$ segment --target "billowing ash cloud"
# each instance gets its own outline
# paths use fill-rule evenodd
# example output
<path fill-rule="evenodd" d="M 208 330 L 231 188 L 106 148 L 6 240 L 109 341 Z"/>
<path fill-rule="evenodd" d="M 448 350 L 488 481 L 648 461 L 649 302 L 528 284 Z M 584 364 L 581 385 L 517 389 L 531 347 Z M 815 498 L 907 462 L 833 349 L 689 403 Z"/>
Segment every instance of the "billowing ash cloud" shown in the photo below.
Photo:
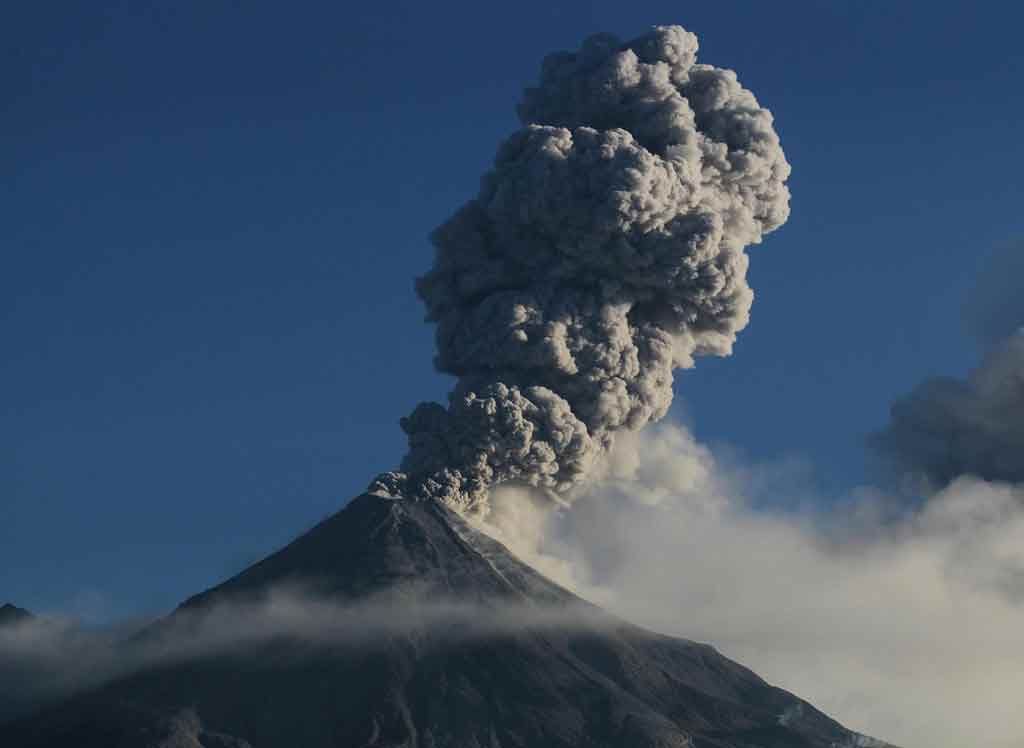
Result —
<path fill-rule="evenodd" d="M 737 333 L 746 325 L 753 295 L 745 279 L 748 263 L 744 248 L 787 220 L 789 195 L 785 182 L 790 172 L 769 114 L 731 71 L 696 63 L 697 37 L 681 28 L 668 25 L 625 43 L 610 34 L 591 37 L 578 52 L 553 54 L 544 61 L 539 85 L 526 90 L 518 110 L 524 127 L 500 145 L 493 169 L 484 176 L 479 193 L 433 233 L 436 263 L 416 284 L 431 321 L 437 322 L 438 368 L 459 378 L 447 405 L 423 403 L 401 422 L 411 445 L 400 472 L 379 476 L 373 487 L 407 496 L 442 500 L 462 511 L 486 514 L 488 487 L 511 481 L 541 488 L 551 497 L 564 501 L 622 430 L 636 430 L 666 414 L 672 399 L 673 368 L 692 365 L 695 355 L 728 355 Z"/>
<path fill-rule="evenodd" d="M 940 487 L 963 475 L 972 475 L 991 481 L 1024 482 L 1024 332 L 1018 332 L 991 351 L 980 367 L 965 380 L 945 377 L 929 378 L 894 404 L 889 425 L 873 438 L 874 445 L 897 462 L 900 467 Z"/>

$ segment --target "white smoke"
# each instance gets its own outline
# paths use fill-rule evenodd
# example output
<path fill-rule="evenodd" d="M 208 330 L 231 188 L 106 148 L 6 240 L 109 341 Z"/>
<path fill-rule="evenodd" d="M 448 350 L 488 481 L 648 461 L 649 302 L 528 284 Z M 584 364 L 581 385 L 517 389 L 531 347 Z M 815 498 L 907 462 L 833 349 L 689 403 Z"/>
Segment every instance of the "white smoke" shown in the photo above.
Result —
<path fill-rule="evenodd" d="M 873 487 L 861 487 L 840 503 L 821 500 L 800 471 L 787 480 L 786 469 L 748 464 L 699 444 L 682 426 L 663 426 L 619 439 L 587 499 L 558 512 L 522 500 L 508 501 L 499 489 L 486 529 L 504 539 L 522 556 L 583 594 L 629 618 L 663 631 L 709 641 L 785 688 L 813 696 L 816 705 L 850 726 L 909 748 L 1015 748 L 1024 734 L 1024 714 L 1018 706 L 1024 680 L 1020 633 L 1024 628 L 1024 337 L 1019 273 L 1021 249 L 1019 244 L 983 274 L 967 308 L 968 323 L 989 348 L 980 366 L 965 379 L 930 378 L 894 405 L 891 422 L 873 441 L 904 473 L 918 477 L 914 496 Z"/>
<path fill-rule="evenodd" d="M 1019 643 L 1024 624 L 1024 487 L 962 476 L 915 511 L 894 517 L 890 498 L 877 489 L 862 489 L 829 510 L 813 499 L 784 510 L 761 506 L 762 481 L 770 472 L 772 486 L 786 492 L 785 468 L 740 465 L 697 442 L 684 427 L 665 424 L 618 441 L 607 475 L 593 483 L 586 500 L 554 512 L 541 501 L 522 525 L 522 496 L 507 501 L 498 490 L 487 527 L 524 558 L 582 594 L 630 620 L 666 633 L 708 642 L 777 685 L 812 698 L 814 705 L 852 728 L 906 748 L 1016 748 L 1024 727 L 1019 698 L 1024 689 L 1024 657 Z M 804 491 L 804 476 L 795 474 L 788 491 Z"/>
<path fill-rule="evenodd" d="M 608 34 L 589 38 L 577 53 L 560 52 L 545 59 L 539 84 L 526 90 L 518 111 L 525 126 L 500 146 L 493 169 L 483 178 L 480 193 L 433 233 L 435 264 L 416 284 L 431 321 L 437 322 L 438 369 L 459 377 L 448 406 L 424 402 L 402 424 L 411 445 L 401 471 L 379 477 L 375 489 L 444 501 L 463 512 L 486 515 L 490 487 L 507 481 L 539 488 L 556 501 L 566 501 L 612 446 L 617 433 L 635 431 L 665 415 L 672 400 L 673 368 L 692 365 L 695 355 L 729 355 L 736 333 L 746 325 L 753 295 L 746 281 L 748 247 L 788 218 L 787 164 L 769 113 L 730 71 L 696 63 L 697 37 L 681 28 L 667 25 L 626 43 Z"/>

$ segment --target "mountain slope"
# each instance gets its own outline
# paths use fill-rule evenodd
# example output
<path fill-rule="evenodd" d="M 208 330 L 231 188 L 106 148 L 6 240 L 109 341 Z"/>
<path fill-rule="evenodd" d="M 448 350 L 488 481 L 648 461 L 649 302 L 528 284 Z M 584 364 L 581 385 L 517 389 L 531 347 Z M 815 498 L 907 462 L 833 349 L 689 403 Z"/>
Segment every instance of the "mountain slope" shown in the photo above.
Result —
<path fill-rule="evenodd" d="M 186 601 L 174 614 L 141 636 L 154 638 L 178 619 L 265 596 L 267 590 L 300 586 L 320 598 L 357 605 L 369 600 L 388 616 L 411 618 L 405 627 L 384 619 L 378 636 L 363 636 L 356 642 L 313 643 L 289 636 L 274 637 L 242 650 L 214 651 L 149 667 L 0 730 L 0 745 L 39 748 L 58 746 L 168 746 L 442 748 L 610 748 L 614 746 L 700 748 L 830 748 L 873 745 L 785 691 L 773 687 L 708 646 L 653 633 L 614 618 L 549 581 L 439 504 L 364 495 L 293 543 L 218 586 Z M 462 612 L 459 619 L 418 622 L 412 612 L 425 603 L 458 603 Z"/>

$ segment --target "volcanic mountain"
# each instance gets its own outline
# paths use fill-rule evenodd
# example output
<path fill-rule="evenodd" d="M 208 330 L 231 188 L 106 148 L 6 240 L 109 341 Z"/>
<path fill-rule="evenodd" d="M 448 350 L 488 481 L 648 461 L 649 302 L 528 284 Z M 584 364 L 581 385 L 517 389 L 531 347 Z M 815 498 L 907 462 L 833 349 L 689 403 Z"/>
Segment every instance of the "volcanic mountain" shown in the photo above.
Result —
<path fill-rule="evenodd" d="M 319 601 L 328 601 L 338 620 L 353 610 L 358 635 L 345 640 L 313 640 L 282 630 L 240 648 L 200 649 L 185 657 L 156 659 L 87 692 L 0 728 L 0 745 L 10 748 L 156 748 L 187 747 L 280 748 L 845 748 L 886 745 L 849 731 L 792 694 L 773 686 L 706 645 L 654 633 L 618 619 L 551 582 L 439 503 L 366 493 L 298 539 L 224 583 L 186 601 L 175 612 L 123 644 L 127 651 L 161 640 L 167 630 L 195 625 L 206 611 L 237 609 L 240 633 L 260 607 L 245 607 L 276 589 L 301 589 Z"/>

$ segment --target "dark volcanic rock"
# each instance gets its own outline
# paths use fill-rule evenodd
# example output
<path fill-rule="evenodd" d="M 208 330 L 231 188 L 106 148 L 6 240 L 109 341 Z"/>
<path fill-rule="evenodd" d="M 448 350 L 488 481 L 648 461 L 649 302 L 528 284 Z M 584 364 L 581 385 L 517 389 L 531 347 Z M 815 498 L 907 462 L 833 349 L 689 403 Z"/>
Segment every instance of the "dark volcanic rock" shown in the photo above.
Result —
<path fill-rule="evenodd" d="M 858 737 L 795 696 L 773 686 L 706 645 L 660 635 L 621 621 L 556 586 L 439 504 L 364 495 L 293 543 L 221 585 L 189 600 L 169 619 L 258 596 L 276 586 L 300 583 L 333 600 L 399 599 L 442 600 L 470 604 L 481 621 L 519 611 L 536 611 L 539 617 L 466 632 L 465 627 L 430 625 L 391 628 L 354 646 L 317 646 L 281 639 L 241 652 L 212 654 L 145 669 L 0 730 L 0 745 L 21 748 L 104 746 L 139 748 L 182 746 L 389 748 L 830 748 L 884 745 Z M 563 625 L 542 616 L 553 611 L 573 611 Z"/>

